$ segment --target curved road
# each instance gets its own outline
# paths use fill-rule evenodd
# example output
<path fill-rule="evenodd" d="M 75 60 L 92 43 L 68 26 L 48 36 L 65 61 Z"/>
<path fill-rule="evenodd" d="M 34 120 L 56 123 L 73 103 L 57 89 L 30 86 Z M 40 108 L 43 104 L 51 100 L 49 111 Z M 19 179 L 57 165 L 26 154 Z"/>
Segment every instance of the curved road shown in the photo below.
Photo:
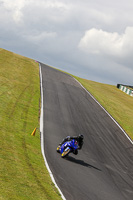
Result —
<path fill-rule="evenodd" d="M 42 80 L 44 100 L 44 133 L 45 153 L 47 161 L 54 176 L 56 182 L 67 200 L 133 200 L 133 146 L 120 129 L 104 111 L 90 96 L 72 77 L 62 72 L 58 71 L 43 64 L 41 64 L 42 70 Z M 61 142 L 63 138 L 69 135 L 77 135 L 81 133 L 85 135 L 84 144 L 82 149 L 77 156 L 71 153 L 68 158 L 62 159 L 56 151 L 57 145 Z"/>

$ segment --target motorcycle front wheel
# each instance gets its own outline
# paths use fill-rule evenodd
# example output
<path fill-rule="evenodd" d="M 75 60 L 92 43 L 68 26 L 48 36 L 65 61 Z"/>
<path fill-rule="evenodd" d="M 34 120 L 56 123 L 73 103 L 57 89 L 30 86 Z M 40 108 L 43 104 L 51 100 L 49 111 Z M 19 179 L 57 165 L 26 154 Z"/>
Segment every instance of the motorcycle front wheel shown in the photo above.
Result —
<path fill-rule="evenodd" d="M 62 159 L 63 158 L 65 157 L 70 153 L 70 149 L 69 149 L 65 151 L 61 154 Z"/>
<path fill-rule="evenodd" d="M 59 154 L 60 152 L 60 147 L 62 146 L 59 145 L 56 150 Z"/>

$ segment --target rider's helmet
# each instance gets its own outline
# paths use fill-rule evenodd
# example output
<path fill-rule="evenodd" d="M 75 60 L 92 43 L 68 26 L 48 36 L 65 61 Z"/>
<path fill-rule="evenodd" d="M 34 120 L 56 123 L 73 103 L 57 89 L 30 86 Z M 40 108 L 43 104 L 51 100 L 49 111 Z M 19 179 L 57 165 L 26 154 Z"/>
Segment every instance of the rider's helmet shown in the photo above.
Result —
<path fill-rule="evenodd" d="M 85 137 L 81 134 L 80 133 L 79 138 L 83 140 L 84 138 Z"/>

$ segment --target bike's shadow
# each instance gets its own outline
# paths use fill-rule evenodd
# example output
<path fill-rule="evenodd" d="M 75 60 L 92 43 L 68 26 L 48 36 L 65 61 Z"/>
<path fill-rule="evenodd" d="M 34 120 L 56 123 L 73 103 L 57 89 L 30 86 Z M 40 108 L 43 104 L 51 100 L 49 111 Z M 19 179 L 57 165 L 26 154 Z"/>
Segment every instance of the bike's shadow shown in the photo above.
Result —
<path fill-rule="evenodd" d="M 66 160 L 74 163 L 79 164 L 86 167 L 93 168 L 99 171 L 100 171 L 102 170 L 98 168 L 83 161 L 83 160 L 76 159 L 73 157 L 69 156 L 65 158 Z"/>

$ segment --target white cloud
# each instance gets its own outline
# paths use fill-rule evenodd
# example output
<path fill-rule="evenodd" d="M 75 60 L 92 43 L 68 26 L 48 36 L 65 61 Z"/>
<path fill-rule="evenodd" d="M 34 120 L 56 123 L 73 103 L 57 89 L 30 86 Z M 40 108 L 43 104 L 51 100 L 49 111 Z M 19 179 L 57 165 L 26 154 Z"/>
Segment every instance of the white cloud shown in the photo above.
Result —
<path fill-rule="evenodd" d="M 58 20 L 56 18 L 55 13 L 56 15 L 63 10 L 67 9 L 67 5 L 62 2 L 58 0 L 37 0 L 39 1 L 33 0 L 27 0 L 29 1 L 23 0 L 1 0 L 1 1 L 3 5 L 5 10 L 9 12 L 11 15 L 11 16 L 16 23 L 22 22 L 23 20 L 23 15 L 25 12 L 26 11 L 22 8 L 26 8 L 28 7 L 30 11 L 37 9 L 35 8 L 42 10 L 49 10 L 53 11 L 53 13 L 49 13 L 50 15 L 48 16 L 52 18 L 52 14 L 53 16 L 54 14 L 55 18 L 52 19 Z M 58 13 L 54 11 L 58 10 Z M 40 16 L 40 13 L 38 13 L 38 16 Z M 31 14 L 34 15 L 34 12 Z"/>
<path fill-rule="evenodd" d="M 11 0 L 13 1 L 9 0 L 2 0 L 2 2 L 5 8 L 9 10 L 15 10 L 13 9 L 17 10 L 15 9 L 20 9 L 25 5 L 26 1 L 27 0 L 18 0 L 20 1 L 16 0 Z"/>
<path fill-rule="evenodd" d="M 100 30 L 94 28 L 89 30 L 85 32 L 85 34 L 80 41 L 79 46 L 80 49 L 85 52 L 88 53 L 111 56 L 123 58 L 121 57 L 128 57 L 132 55 L 133 53 L 133 27 L 127 27 L 124 34 L 119 34 L 116 32 L 112 32 L 114 33 L 103 31 L 102 29 L 98 29 Z"/>
<path fill-rule="evenodd" d="M 24 6 L 25 6 L 26 2 L 26 0 L 18 0 L 20 1 L 16 0 L 11 0 L 13 1 L 9 0 L 2 0 L 3 5 L 5 10 L 9 13 L 10 13 L 11 16 L 16 23 L 18 23 L 22 22 L 22 19 L 23 15 L 22 11 L 21 11 Z"/>

